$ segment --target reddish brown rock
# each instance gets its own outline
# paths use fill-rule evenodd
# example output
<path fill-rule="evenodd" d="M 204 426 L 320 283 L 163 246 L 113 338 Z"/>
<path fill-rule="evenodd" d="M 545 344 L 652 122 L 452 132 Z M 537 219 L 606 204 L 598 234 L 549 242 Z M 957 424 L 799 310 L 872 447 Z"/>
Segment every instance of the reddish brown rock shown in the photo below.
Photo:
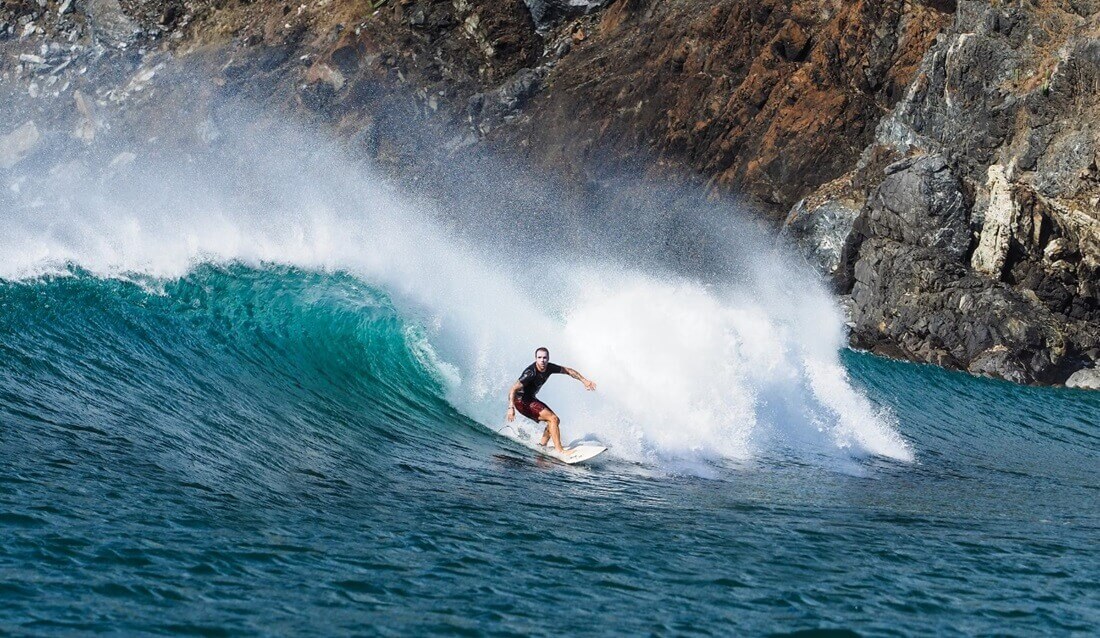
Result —
<path fill-rule="evenodd" d="M 596 152 L 606 152 L 626 164 L 635 164 L 641 154 L 655 167 L 677 166 L 708 176 L 716 187 L 748 193 L 783 210 L 815 187 L 846 172 L 873 136 L 874 125 L 899 97 L 936 33 L 950 21 L 952 15 L 928 4 L 877 0 L 843 3 L 728 0 L 719 2 L 618 0 L 608 8 L 589 37 L 561 61 L 548 80 L 549 88 L 528 108 L 529 124 L 496 134 L 503 143 L 529 138 L 530 154 L 543 165 L 569 165 Z"/>

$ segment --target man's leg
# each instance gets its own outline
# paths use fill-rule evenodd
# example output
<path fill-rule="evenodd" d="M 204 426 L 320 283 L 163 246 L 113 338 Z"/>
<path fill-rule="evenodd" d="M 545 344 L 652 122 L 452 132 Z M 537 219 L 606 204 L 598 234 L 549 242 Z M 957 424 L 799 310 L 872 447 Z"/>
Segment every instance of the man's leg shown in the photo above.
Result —
<path fill-rule="evenodd" d="M 548 407 L 544 407 L 540 412 L 538 416 L 538 422 L 546 424 L 539 444 L 541 446 L 546 446 L 550 439 L 551 434 L 550 431 L 549 420 L 550 416 L 556 416 Z"/>
<path fill-rule="evenodd" d="M 552 438 L 555 449 L 559 452 L 563 453 L 566 451 L 563 446 L 560 437 L 560 420 L 558 416 L 548 408 L 541 410 L 538 421 L 547 423 L 540 445 L 546 445 L 548 441 Z"/>

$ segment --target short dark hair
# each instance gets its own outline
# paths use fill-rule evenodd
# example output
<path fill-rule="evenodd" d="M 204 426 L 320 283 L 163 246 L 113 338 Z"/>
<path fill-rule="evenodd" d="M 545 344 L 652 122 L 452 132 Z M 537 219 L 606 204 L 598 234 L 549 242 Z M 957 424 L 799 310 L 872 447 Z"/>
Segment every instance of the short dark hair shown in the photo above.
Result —
<path fill-rule="evenodd" d="M 535 356 L 537 357 L 539 352 L 541 351 L 545 351 L 547 355 L 548 359 L 550 355 L 550 352 L 548 348 L 544 347 L 540 347 L 535 350 Z"/>

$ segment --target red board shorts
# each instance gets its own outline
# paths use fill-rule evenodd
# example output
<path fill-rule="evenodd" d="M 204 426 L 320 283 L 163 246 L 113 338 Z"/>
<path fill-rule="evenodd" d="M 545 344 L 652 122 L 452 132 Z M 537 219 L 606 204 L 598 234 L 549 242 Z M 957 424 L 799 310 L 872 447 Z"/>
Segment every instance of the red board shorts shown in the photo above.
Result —
<path fill-rule="evenodd" d="M 542 410 L 551 410 L 548 406 L 537 399 L 525 400 L 517 397 L 514 402 L 515 409 L 525 416 L 537 422 L 540 414 Z"/>

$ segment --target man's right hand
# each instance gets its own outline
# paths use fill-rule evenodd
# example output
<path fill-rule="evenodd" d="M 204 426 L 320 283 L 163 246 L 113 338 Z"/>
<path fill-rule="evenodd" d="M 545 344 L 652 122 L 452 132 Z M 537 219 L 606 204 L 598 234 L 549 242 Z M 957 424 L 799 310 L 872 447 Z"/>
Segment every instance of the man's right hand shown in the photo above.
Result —
<path fill-rule="evenodd" d="M 509 422 L 513 422 L 515 418 L 515 411 L 513 406 L 510 406 L 506 414 L 506 420 Z"/>

